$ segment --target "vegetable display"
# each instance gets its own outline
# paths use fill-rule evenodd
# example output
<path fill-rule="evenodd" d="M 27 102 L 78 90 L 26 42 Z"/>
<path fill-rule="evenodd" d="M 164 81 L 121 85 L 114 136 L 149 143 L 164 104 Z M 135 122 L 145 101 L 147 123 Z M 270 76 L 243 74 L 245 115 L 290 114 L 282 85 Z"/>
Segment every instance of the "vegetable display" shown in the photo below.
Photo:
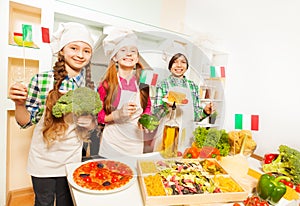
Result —
<path fill-rule="evenodd" d="M 230 146 L 228 138 L 228 133 L 223 129 L 219 130 L 215 128 L 206 129 L 206 128 L 201 127 L 197 127 L 194 132 L 193 131 L 195 143 L 198 148 L 201 148 L 207 146 L 217 148 L 219 151 L 221 156 L 226 156 L 228 155 L 230 150 Z"/>
<path fill-rule="evenodd" d="M 290 178 L 294 183 L 295 184 L 299 184 L 300 182 L 300 152 L 288 146 L 284 145 L 280 145 L 278 149 L 279 153 L 278 157 L 268 164 L 263 164 L 262 169 L 265 173 L 277 173 L 282 174 Z"/>
<path fill-rule="evenodd" d="M 81 87 L 74 90 L 71 90 L 59 98 L 55 105 L 53 106 L 52 110 L 52 114 L 57 118 L 59 118 L 66 114 L 71 113 L 73 113 L 78 116 L 83 115 L 91 114 L 93 115 L 97 115 L 98 113 L 102 108 L 102 103 L 100 99 L 99 94 L 95 91 L 89 88 L 85 87 Z"/>
<path fill-rule="evenodd" d="M 257 187 L 258 196 L 265 200 L 268 200 L 270 203 L 275 204 L 280 201 L 280 200 L 284 195 L 286 192 L 286 185 L 280 181 L 284 179 L 288 181 L 291 179 L 285 176 L 279 176 L 275 178 L 273 175 L 267 174 L 262 174 L 260 178 Z"/>
<path fill-rule="evenodd" d="M 139 120 L 138 120 L 140 124 L 141 124 L 147 129 L 151 131 L 155 130 L 158 126 L 159 124 L 159 120 L 156 116 L 147 114 L 143 114 L 143 116 L 142 114 Z"/>

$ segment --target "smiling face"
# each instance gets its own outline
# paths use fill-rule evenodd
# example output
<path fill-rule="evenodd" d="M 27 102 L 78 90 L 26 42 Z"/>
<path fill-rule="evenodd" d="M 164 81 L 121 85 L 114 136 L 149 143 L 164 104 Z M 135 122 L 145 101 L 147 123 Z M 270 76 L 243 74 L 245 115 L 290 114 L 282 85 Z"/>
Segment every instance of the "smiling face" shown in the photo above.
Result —
<path fill-rule="evenodd" d="M 175 55 L 170 61 L 170 63 L 169 68 L 173 76 L 177 77 L 178 78 L 183 78 L 184 74 L 187 70 L 188 66 L 188 64 L 187 60 L 184 55 Z"/>
<path fill-rule="evenodd" d="M 66 69 L 70 75 L 74 74 L 75 72 L 75 75 L 85 66 L 89 63 L 92 55 L 92 48 L 87 43 L 79 41 L 75 41 L 77 42 L 72 42 L 68 44 L 61 50 L 61 54 L 64 56 Z"/>
<path fill-rule="evenodd" d="M 134 46 L 124 46 L 119 50 L 113 58 L 114 61 L 117 62 L 118 62 L 119 66 L 124 69 L 128 68 L 129 69 L 133 69 L 138 61 L 138 49 Z"/>

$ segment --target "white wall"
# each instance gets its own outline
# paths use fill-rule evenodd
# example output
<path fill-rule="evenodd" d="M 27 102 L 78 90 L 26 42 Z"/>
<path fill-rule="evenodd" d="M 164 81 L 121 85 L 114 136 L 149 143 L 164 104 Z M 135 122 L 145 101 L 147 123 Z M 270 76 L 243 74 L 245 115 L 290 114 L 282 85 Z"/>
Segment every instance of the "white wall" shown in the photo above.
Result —
<path fill-rule="evenodd" d="M 267 152 L 276 151 L 280 144 L 286 144 L 300 150 L 300 143 L 298 131 L 300 111 L 300 92 L 299 94 L 300 83 L 299 79 L 300 73 L 299 58 L 300 60 L 300 29 L 299 25 L 300 13 L 299 14 L 300 2 L 297 0 L 291 0 L 287 1 L 279 0 L 253 0 L 249 1 L 231 0 L 222 1 L 214 0 L 187 0 L 185 27 L 186 31 L 194 33 L 197 31 L 201 34 L 209 34 L 209 37 L 215 40 L 217 47 L 229 53 L 228 66 L 226 73 L 226 115 L 224 128 L 228 130 L 234 130 L 234 114 L 240 113 L 245 114 L 258 114 L 260 119 L 260 127 L 258 132 L 253 132 L 254 137 L 258 144 L 257 153 L 262 155 Z"/>

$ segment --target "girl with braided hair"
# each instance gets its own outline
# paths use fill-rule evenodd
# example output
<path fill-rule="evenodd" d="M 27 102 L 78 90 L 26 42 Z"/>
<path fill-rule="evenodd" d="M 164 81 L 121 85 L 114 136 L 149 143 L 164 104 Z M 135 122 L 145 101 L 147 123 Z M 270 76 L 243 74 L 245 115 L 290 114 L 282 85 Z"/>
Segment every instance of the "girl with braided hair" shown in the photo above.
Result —
<path fill-rule="evenodd" d="M 54 205 L 54 201 L 57 206 L 68 206 L 73 205 L 66 176 L 65 164 L 81 162 L 83 141 L 87 138 L 88 131 L 96 127 L 96 119 L 90 115 L 82 116 L 75 119 L 71 113 L 58 119 L 52 115 L 52 108 L 60 97 L 67 91 L 86 86 L 93 87 L 90 78 L 90 69 L 89 67 L 93 49 L 93 41 L 91 35 L 85 26 L 72 22 L 60 24 L 58 30 L 53 34 L 50 45 L 52 49 L 53 54 L 57 55 L 57 60 L 52 70 L 35 75 L 31 80 L 28 87 L 19 83 L 16 83 L 10 87 L 9 95 L 15 104 L 15 118 L 18 124 L 23 128 L 35 125 L 30 148 L 27 167 L 28 172 L 31 176 L 33 187 L 35 194 L 35 206 L 46 206 Z M 80 130 L 77 125 L 80 125 Z M 86 79 L 86 73 L 88 78 Z"/>

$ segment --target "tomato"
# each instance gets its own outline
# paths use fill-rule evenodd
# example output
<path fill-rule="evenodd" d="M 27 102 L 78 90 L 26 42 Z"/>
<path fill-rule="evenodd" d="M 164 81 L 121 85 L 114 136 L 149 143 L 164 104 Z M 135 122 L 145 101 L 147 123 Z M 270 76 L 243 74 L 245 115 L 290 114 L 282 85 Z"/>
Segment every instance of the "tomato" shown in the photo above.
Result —
<path fill-rule="evenodd" d="M 292 182 L 291 181 L 287 181 L 285 184 L 285 185 L 290 187 L 293 188 L 294 186 Z"/>
<path fill-rule="evenodd" d="M 91 178 L 88 176 L 86 177 L 85 177 L 82 179 L 86 182 L 91 182 Z"/>
<path fill-rule="evenodd" d="M 233 206 L 240 206 L 240 204 L 238 203 L 234 203 Z"/>
<path fill-rule="evenodd" d="M 279 181 L 285 184 L 285 185 L 290 187 L 293 188 L 294 186 L 294 184 L 290 181 L 288 181 L 283 179 Z"/>
<path fill-rule="evenodd" d="M 256 203 L 260 202 L 260 198 L 256 196 L 254 196 L 251 198 L 254 203 Z"/>
<path fill-rule="evenodd" d="M 250 199 L 249 196 L 247 199 L 243 201 L 244 205 L 247 205 L 249 203 Z"/>
<path fill-rule="evenodd" d="M 102 179 L 103 175 L 103 173 L 101 172 L 97 172 L 96 175 L 97 178 Z"/>
<path fill-rule="evenodd" d="M 264 157 L 264 162 L 265 164 L 269 164 L 270 163 L 278 157 L 278 154 L 270 153 L 269 154 L 265 154 Z"/>
<path fill-rule="evenodd" d="M 183 99 L 181 103 L 183 104 L 187 104 L 188 103 L 188 99 Z"/>
<path fill-rule="evenodd" d="M 178 157 L 181 157 L 182 156 L 182 152 L 178 151 L 177 154 Z"/>
<path fill-rule="evenodd" d="M 89 167 L 93 168 L 97 166 L 98 165 L 94 162 L 91 162 L 89 165 Z"/>
<path fill-rule="evenodd" d="M 111 180 L 112 183 L 116 182 L 120 181 L 119 180 L 117 176 L 113 176 Z"/>
<path fill-rule="evenodd" d="M 300 184 L 298 184 L 297 186 L 296 184 L 295 191 L 299 193 L 300 193 Z"/>
<path fill-rule="evenodd" d="M 262 206 L 269 206 L 269 203 L 266 201 L 261 201 L 260 204 Z"/>
<path fill-rule="evenodd" d="M 281 179 L 280 182 L 284 183 L 286 186 L 287 181 L 285 179 Z"/>

